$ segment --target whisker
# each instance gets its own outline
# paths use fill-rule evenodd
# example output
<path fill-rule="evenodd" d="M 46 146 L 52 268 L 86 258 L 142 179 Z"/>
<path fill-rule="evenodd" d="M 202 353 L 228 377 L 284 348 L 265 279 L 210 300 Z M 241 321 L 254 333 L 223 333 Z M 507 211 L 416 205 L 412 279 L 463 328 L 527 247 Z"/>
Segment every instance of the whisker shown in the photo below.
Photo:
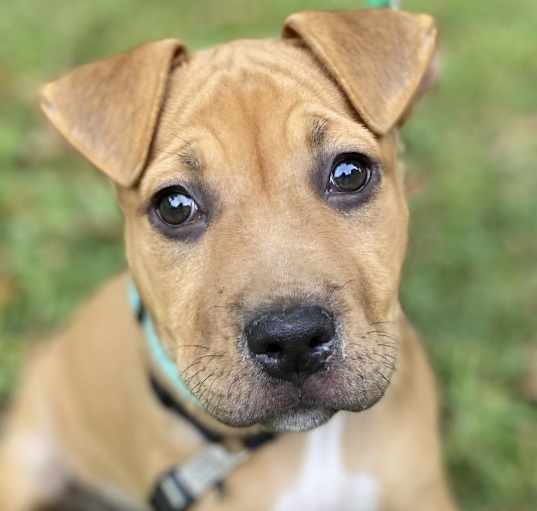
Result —
<path fill-rule="evenodd" d="M 381 332 L 376 332 L 375 335 L 379 337 L 382 337 L 396 341 L 398 340 L 398 337 L 395 336 L 387 333 Z"/>
<path fill-rule="evenodd" d="M 385 353 L 371 352 L 368 355 L 372 361 L 378 360 L 382 360 L 388 364 L 394 365 L 397 359 L 398 358 L 393 355 Z"/>
<path fill-rule="evenodd" d="M 196 390 L 207 381 L 208 378 L 215 375 L 215 373 L 213 372 L 206 377 L 202 380 L 201 380 L 193 387 L 190 390 L 190 391 L 193 395 L 195 391 Z"/>
<path fill-rule="evenodd" d="M 382 377 L 382 378 L 386 383 L 388 386 L 391 382 L 391 379 L 389 378 L 383 373 L 378 369 L 375 369 L 375 373 Z"/>
<path fill-rule="evenodd" d="M 397 347 L 396 343 L 389 344 L 381 343 L 376 343 L 377 346 L 391 349 L 395 349 Z"/>
<path fill-rule="evenodd" d="M 391 373 L 395 372 L 397 368 L 395 364 L 386 362 L 387 361 L 376 361 L 376 363 L 380 362 L 380 365 L 385 369 Z"/>
<path fill-rule="evenodd" d="M 383 358 L 389 359 L 391 361 L 395 360 L 397 357 L 397 353 L 396 355 L 395 350 L 390 351 L 378 350 L 370 350 L 369 353 L 376 356 Z"/>
<path fill-rule="evenodd" d="M 209 376 L 204 380 L 200 386 L 201 391 L 198 397 L 199 400 L 202 401 L 210 391 L 214 382 L 218 380 L 219 375 L 215 373 L 213 373 L 214 378 L 212 378 L 210 386 L 206 384 L 207 380 L 209 380 Z"/>
<path fill-rule="evenodd" d="M 218 353 L 213 353 L 207 354 L 197 357 L 196 361 L 197 360 L 199 360 L 207 358 L 220 358 L 224 357 L 224 352 L 216 352 Z"/>
<path fill-rule="evenodd" d="M 189 377 L 185 377 L 184 382 L 187 387 L 189 387 L 190 382 L 201 372 L 205 370 L 205 366 L 197 371 L 192 375 Z"/>
<path fill-rule="evenodd" d="M 207 350 L 211 349 L 207 346 L 196 344 L 178 344 L 175 346 L 177 349 L 182 348 L 198 348 Z"/>
<path fill-rule="evenodd" d="M 218 400 L 216 404 L 213 408 L 212 414 L 216 413 L 220 408 L 220 405 L 223 397 L 223 393 L 220 393 Z"/>
<path fill-rule="evenodd" d="M 182 371 L 185 375 L 189 370 L 189 369 L 198 364 L 203 360 L 201 359 L 210 358 L 221 358 L 225 355 L 222 351 L 217 353 L 213 353 L 204 355 L 198 357 L 190 364 L 184 369 Z"/>
<path fill-rule="evenodd" d="M 371 322 L 370 325 L 388 324 L 393 324 L 397 322 L 398 321 L 392 320 L 378 320 L 380 321 Z"/>
<path fill-rule="evenodd" d="M 364 333 L 363 336 L 370 335 L 375 335 L 382 336 L 382 335 L 396 339 L 396 335 L 393 333 L 384 330 L 372 329 L 374 330 L 369 330 Z"/>
<path fill-rule="evenodd" d="M 190 369 L 195 366 L 199 364 L 202 361 L 198 359 L 195 360 L 195 361 L 190 364 L 184 369 L 180 371 L 185 377 Z"/>
<path fill-rule="evenodd" d="M 203 396 L 204 398 L 207 394 L 208 395 L 210 396 L 213 389 L 214 384 L 222 377 L 224 373 L 221 371 L 220 371 L 217 376 L 216 376 L 208 387 L 206 391 Z"/>

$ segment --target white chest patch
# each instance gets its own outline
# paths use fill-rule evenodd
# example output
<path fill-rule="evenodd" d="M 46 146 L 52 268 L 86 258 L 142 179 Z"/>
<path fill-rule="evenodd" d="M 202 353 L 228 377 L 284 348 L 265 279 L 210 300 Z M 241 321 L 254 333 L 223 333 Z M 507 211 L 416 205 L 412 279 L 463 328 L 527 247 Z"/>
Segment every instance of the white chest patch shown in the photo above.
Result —
<path fill-rule="evenodd" d="M 303 468 L 295 486 L 278 500 L 273 511 L 295 511 L 299 510 L 316 511 L 336 510 L 341 511 L 374 511 L 378 509 L 380 490 L 378 481 L 365 473 L 346 474 L 341 458 L 341 440 L 344 423 L 344 416 L 340 413 L 326 424 L 307 434 L 305 455 Z"/>
<path fill-rule="evenodd" d="M 67 474 L 58 452 L 51 438 L 45 434 L 33 433 L 18 433 L 9 440 L 7 447 L 7 455 L 14 472 L 20 471 L 23 476 L 37 496 L 47 499 L 52 499 L 61 494 L 67 482 Z"/>

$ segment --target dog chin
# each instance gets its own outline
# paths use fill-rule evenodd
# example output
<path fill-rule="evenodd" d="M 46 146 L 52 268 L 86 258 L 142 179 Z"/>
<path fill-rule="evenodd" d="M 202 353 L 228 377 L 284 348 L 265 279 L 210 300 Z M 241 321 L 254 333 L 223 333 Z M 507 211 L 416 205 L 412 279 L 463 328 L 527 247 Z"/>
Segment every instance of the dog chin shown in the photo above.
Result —
<path fill-rule="evenodd" d="M 262 423 L 265 428 L 274 432 L 303 432 L 311 430 L 324 424 L 334 415 L 335 411 L 323 409 L 303 409 L 299 410 L 291 410 L 272 417 Z"/>

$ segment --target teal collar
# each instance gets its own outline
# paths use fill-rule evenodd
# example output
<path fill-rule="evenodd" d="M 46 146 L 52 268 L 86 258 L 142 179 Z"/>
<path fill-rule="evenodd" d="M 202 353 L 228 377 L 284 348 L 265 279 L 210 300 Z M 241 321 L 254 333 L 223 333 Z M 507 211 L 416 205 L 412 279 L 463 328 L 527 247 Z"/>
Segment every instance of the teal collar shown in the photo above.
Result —
<path fill-rule="evenodd" d="M 153 362 L 160 372 L 178 393 L 180 397 L 184 400 L 201 406 L 198 400 L 190 391 L 182 379 L 175 363 L 167 355 L 159 339 L 149 314 L 145 308 L 136 287 L 132 281 L 129 281 L 128 290 L 128 297 L 130 305 L 138 320 L 143 330 L 148 351 Z"/>
<path fill-rule="evenodd" d="M 392 8 L 396 9 L 399 8 L 400 1 L 396 0 L 368 0 L 368 6 L 372 8 Z"/>
<path fill-rule="evenodd" d="M 161 403 L 175 412 L 188 421 L 209 442 L 204 448 L 184 463 L 173 466 L 158 477 L 149 497 L 150 508 L 155 511 L 187 511 L 209 491 L 215 488 L 223 488 L 223 483 L 232 472 L 250 458 L 252 452 L 272 441 L 275 437 L 274 433 L 264 432 L 242 437 L 242 448 L 239 452 L 230 451 L 223 445 L 221 434 L 211 431 L 193 416 L 163 388 L 159 384 L 154 377 L 150 375 L 150 385 Z M 128 288 L 129 303 L 144 332 L 147 348 L 154 363 L 160 372 L 176 390 L 181 398 L 201 406 L 199 402 L 190 392 L 181 378 L 176 366 L 166 354 L 159 340 L 150 317 L 143 304 L 134 283 L 130 280 Z"/>

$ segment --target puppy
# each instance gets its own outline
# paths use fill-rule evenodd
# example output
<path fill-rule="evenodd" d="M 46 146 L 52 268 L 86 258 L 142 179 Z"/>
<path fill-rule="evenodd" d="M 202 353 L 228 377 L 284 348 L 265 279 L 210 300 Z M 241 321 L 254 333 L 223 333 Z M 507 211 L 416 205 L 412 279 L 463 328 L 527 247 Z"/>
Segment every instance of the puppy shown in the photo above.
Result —
<path fill-rule="evenodd" d="M 398 130 L 427 84 L 437 36 L 431 17 L 387 10 L 341 12 L 303 12 L 288 17 L 279 39 L 236 41 L 192 54 L 178 40 L 153 41 L 127 53 L 84 66 L 45 87 L 42 104 L 47 117 L 72 145 L 113 181 L 124 217 L 128 272 L 105 285 L 77 314 L 64 333 L 40 348 L 27 366 L 4 431 L 0 457 L 0 509 L 28 511 L 59 502 L 74 485 L 126 509 L 222 511 L 226 510 L 453 511 L 440 463 L 434 379 L 420 345 L 399 304 L 399 282 L 407 241 L 408 212 L 401 173 L 397 167 Z"/>

